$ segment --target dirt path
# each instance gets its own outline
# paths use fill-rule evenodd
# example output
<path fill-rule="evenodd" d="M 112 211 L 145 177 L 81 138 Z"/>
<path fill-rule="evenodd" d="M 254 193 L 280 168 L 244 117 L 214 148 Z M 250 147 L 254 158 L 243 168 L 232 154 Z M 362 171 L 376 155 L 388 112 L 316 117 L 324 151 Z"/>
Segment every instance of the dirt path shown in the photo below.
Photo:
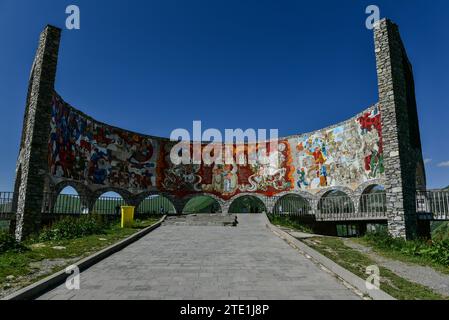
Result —
<path fill-rule="evenodd" d="M 432 268 L 427 266 L 422 266 L 415 264 L 407 263 L 387 258 L 376 253 L 369 247 L 354 242 L 349 239 L 345 239 L 343 243 L 349 247 L 367 255 L 378 264 L 390 270 L 399 276 L 411 281 L 433 289 L 434 291 L 446 296 L 449 296 L 449 276 L 439 272 Z"/>

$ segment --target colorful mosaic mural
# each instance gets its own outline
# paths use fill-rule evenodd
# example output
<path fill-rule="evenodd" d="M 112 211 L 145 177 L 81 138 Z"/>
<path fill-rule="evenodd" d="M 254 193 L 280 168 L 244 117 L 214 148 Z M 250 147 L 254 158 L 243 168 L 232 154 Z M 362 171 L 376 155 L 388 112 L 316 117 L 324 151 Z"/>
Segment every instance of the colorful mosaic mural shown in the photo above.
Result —
<path fill-rule="evenodd" d="M 240 164 L 202 164 L 174 165 L 170 159 L 170 152 L 174 143 L 166 139 L 144 136 L 100 123 L 83 114 L 66 103 L 56 93 L 53 100 L 51 128 L 49 143 L 49 161 L 50 175 L 55 181 L 72 180 L 91 185 L 126 189 L 133 192 L 152 191 L 164 191 L 180 196 L 196 193 L 211 193 L 226 200 L 241 192 L 251 192 L 269 195 L 291 190 L 314 190 L 331 186 L 345 186 L 354 188 L 360 184 L 383 174 L 383 154 L 380 110 L 374 107 L 360 116 L 334 127 L 278 141 L 277 150 L 269 150 L 269 144 L 261 146 L 233 145 L 233 159 Z M 259 159 L 266 149 L 274 161 L 249 163 L 247 159 Z"/>
<path fill-rule="evenodd" d="M 240 145 L 233 145 L 233 158 L 236 163 L 232 164 L 192 165 L 173 165 L 169 157 L 172 144 L 168 143 L 164 144 L 164 161 L 158 164 L 158 184 L 161 189 L 181 196 L 193 192 L 205 192 L 214 194 L 224 199 L 228 199 L 237 194 L 243 192 L 251 192 L 262 193 L 266 195 L 272 195 L 284 191 L 290 190 L 294 188 L 293 172 L 294 168 L 291 165 L 291 154 L 289 144 L 287 140 L 283 140 L 278 143 L 278 150 L 274 152 L 269 151 L 269 143 L 265 146 L 251 148 L 251 147 Z M 267 150 L 273 161 L 258 161 L 254 164 L 248 164 L 248 158 L 257 159 L 263 154 L 262 150 Z M 239 156 L 245 156 L 246 159 L 237 160 Z"/>
<path fill-rule="evenodd" d="M 50 139 L 49 144 L 49 166 L 51 175 L 56 178 L 65 178 L 97 185 L 103 185 L 138 190 L 147 190 L 156 186 L 156 178 L 155 174 L 157 159 L 158 141 L 99 123 L 82 114 L 65 103 L 59 96 L 55 95 L 53 101 Z"/>
<path fill-rule="evenodd" d="M 376 107 L 357 118 L 335 127 L 318 131 L 308 135 L 303 135 L 290 140 L 294 152 L 293 159 L 293 164 L 296 168 L 295 173 L 296 189 L 317 189 L 330 186 L 344 186 L 355 188 L 360 184 L 374 178 L 377 178 L 384 173 L 383 160 L 383 149 L 380 110 Z"/>

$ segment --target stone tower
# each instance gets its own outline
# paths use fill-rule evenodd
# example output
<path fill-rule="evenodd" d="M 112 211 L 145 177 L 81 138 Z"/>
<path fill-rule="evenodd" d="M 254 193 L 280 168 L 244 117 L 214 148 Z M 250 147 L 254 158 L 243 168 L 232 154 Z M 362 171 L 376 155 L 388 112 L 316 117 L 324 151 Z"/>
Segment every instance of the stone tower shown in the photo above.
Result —
<path fill-rule="evenodd" d="M 15 235 L 18 240 L 39 230 L 48 170 L 47 166 L 48 160 L 48 141 L 50 130 L 52 103 L 60 40 L 61 29 L 51 26 L 47 26 L 40 35 L 39 44 L 32 67 L 28 88 L 20 148 L 16 169 L 16 177 L 14 189 L 15 195 L 13 206 L 17 210 Z"/>
<path fill-rule="evenodd" d="M 382 123 L 384 150 L 384 162 L 386 178 L 386 184 L 388 227 L 391 234 L 396 237 L 404 237 L 412 239 L 425 232 L 416 218 L 416 189 L 425 189 L 426 183 L 423 161 L 419 128 L 412 67 L 409 61 L 399 33 L 398 26 L 386 18 L 377 23 L 374 29 L 375 51 L 377 67 L 379 99 L 379 104 L 382 114 Z"/>

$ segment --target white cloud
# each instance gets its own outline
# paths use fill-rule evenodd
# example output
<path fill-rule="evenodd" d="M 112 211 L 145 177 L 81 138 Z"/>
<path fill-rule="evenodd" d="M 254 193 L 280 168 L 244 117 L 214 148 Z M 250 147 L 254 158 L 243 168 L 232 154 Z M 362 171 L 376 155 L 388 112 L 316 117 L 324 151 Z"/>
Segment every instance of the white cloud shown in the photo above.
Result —
<path fill-rule="evenodd" d="M 449 167 L 449 161 L 444 161 L 446 162 L 442 162 L 437 165 L 439 167 Z"/>
<path fill-rule="evenodd" d="M 424 164 L 427 164 L 431 162 L 433 160 L 429 158 L 425 158 L 427 159 L 424 159 Z"/>

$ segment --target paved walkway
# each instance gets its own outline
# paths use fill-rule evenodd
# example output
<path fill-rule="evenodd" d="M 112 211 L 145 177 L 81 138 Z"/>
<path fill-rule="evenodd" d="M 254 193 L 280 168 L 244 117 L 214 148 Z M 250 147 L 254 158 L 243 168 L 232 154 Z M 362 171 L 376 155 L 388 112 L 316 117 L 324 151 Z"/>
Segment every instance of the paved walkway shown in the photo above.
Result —
<path fill-rule="evenodd" d="M 63 285 L 43 295 L 40 299 L 191 299 L 199 300 L 206 299 L 360 299 L 335 278 L 296 251 L 266 228 L 264 215 L 239 215 L 239 227 L 209 226 L 190 226 L 164 225 L 138 241 L 90 268 L 81 274 L 81 289 L 77 291 L 69 291 Z"/>

